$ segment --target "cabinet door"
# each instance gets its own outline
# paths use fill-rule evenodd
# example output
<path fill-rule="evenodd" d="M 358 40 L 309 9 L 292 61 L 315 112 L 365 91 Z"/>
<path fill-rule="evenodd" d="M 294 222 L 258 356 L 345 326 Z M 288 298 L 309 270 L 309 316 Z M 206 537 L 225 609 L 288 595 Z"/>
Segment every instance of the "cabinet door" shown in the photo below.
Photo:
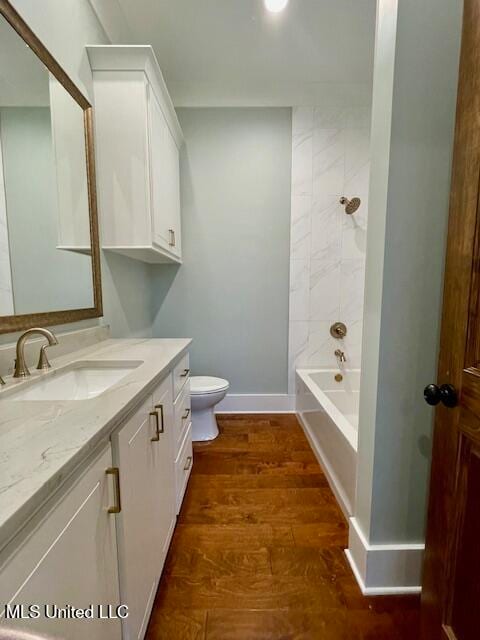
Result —
<path fill-rule="evenodd" d="M 124 639 L 129 640 L 142 638 L 145 632 L 163 565 L 171 531 L 174 512 L 174 491 L 172 487 L 174 482 L 173 460 L 170 442 L 172 425 L 171 376 L 169 376 L 154 395 L 148 399 L 136 413 L 113 437 L 114 458 L 120 470 L 120 482 L 122 502 L 122 509 L 117 520 L 121 601 L 129 606 L 129 617 L 123 623 Z"/>
<path fill-rule="evenodd" d="M 150 396 L 145 403 L 129 421 L 111 438 L 114 449 L 114 458 L 120 470 L 120 481 L 122 509 L 117 518 L 120 583 L 121 600 L 129 607 L 129 617 L 123 622 L 124 638 L 130 640 L 142 637 L 147 624 L 155 593 L 158 558 L 156 554 L 156 516 L 154 512 L 155 500 L 155 487 L 152 483 L 155 473 L 155 443 L 151 441 L 155 433 L 150 413 L 152 409 L 152 400 Z"/>
<path fill-rule="evenodd" d="M 51 637 L 73 640 L 119 640 L 121 636 L 120 619 L 107 620 L 98 618 L 97 604 L 118 606 L 119 598 L 114 516 L 107 512 L 113 501 L 112 481 L 105 471 L 111 466 L 111 451 L 109 445 L 81 478 L 44 517 L 2 569 L 0 584 L 0 602 L 27 605 L 40 604 L 40 618 L 26 620 L 0 620 L 2 628 L 24 629 Z M 44 604 L 62 607 L 69 605 L 83 609 L 93 603 L 94 618 L 90 619 L 50 619 L 45 617 Z"/>
<path fill-rule="evenodd" d="M 152 220 L 152 236 L 155 243 L 176 255 L 181 255 L 180 202 L 179 169 L 179 152 L 160 107 L 150 87 L 148 93 L 149 128 L 150 136 L 150 177 Z"/>
<path fill-rule="evenodd" d="M 155 456 L 156 473 L 155 477 L 156 485 L 156 494 L 158 525 L 158 546 L 161 551 L 161 566 L 163 567 L 176 520 L 175 496 L 174 437 L 174 429 L 172 376 L 169 376 L 155 392 L 153 397 L 154 403 L 154 410 L 158 416 L 160 426 Z"/>
<path fill-rule="evenodd" d="M 171 248 L 172 253 L 180 257 L 182 252 L 181 249 L 181 218 L 180 195 L 180 180 L 179 151 L 174 138 L 169 128 L 167 128 L 166 145 L 166 178 L 168 182 L 166 189 L 166 214 L 168 218 L 168 225 L 172 239 L 173 246 Z"/>

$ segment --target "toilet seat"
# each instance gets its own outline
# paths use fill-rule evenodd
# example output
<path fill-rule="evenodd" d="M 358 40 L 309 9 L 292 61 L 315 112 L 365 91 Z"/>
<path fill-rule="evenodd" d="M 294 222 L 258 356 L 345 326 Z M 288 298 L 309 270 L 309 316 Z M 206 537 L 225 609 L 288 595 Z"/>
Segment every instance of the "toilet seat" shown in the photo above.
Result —
<path fill-rule="evenodd" d="M 227 380 L 219 378 L 207 376 L 192 376 L 190 379 L 190 395 L 201 395 L 215 393 L 229 389 L 229 383 Z"/>

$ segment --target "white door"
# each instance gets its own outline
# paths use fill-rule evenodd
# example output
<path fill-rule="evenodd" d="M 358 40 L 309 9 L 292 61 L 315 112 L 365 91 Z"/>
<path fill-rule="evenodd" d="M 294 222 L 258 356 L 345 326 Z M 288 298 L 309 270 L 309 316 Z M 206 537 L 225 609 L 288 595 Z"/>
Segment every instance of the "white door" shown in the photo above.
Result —
<path fill-rule="evenodd" d="M 110 445 L 79 481 L 61 500 L 37 527 L 2 570 L 0 601 L 4 603 L 29 605 L 40 604 L 40 617 L 15 621 L 6 619 L 4 610 L 0 624 L 2 628 L 23 629 L 59 639 L 78 640 L 121 640 L 121 624 L 119 619 L 99 619 L 97 604 L 113 605 L 113 611 L 120 602 L 119 597 L 115 532 L 115 516 L 107 511 L 114 503 L 111 477 L 106 475 L 106 471 L 112 464 Z M 63 608 L 68 604 L 81 609 L 93 605 L 93 619 L 51 619 L 45 616 L 45 604 Z"/>
<path fill-rule="evenodd" d="M 180 219 L 179 152 L 160 107 L 150 87 L 148 87 L 148 97 L 150 160 L 150 177 L 152 220 L 152 234 L 154 243 L 177 255 L 181 255 Z"/>

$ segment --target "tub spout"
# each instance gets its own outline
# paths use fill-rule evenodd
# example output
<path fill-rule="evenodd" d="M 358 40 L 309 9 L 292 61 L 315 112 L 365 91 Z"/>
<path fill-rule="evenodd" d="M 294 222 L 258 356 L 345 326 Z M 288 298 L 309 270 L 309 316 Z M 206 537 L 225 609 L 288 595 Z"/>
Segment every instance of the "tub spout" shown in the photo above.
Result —
<path fill-rule="evenodd" d="M 341 364 L 346 362 L 346 358 L 345 354 L 342 350 L 338 349 L 336 350 L 335 351 L 335 356 L 336 356 L 339 363 L 340 364 Z"/>

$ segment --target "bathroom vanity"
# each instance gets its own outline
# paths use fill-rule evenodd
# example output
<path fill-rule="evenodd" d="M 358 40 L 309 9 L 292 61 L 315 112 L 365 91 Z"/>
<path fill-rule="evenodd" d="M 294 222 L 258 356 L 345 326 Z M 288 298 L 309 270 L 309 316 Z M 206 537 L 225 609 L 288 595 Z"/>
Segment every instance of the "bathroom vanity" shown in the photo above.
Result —
<path fill-rule="evenodd" d="M 5 629 L 24 630 L 31 637 L 77 640 L 130 640 L 143 638 L 193 461 L 189 375 L 188 339 L 108 339 L 106 327 L 96 326 L 62 336 L 45 328 L 103 316 L 97 190 L 101 198 L 105 249 L 150 262 L 181 262 L 179 151 L 183 137 L 165 84 L 151 47 L 115 48 L 91 47 L 87 50 L 94 70 L 85 84 L 94 87 L 98 112 L 8 0 L 0 0 L 1 78 L 5 80 L 0 101 L 0 334 L 25 330 L 16 347 L 0 346 L 0 636 Z M 48 339 L 48 345 L 29 341 L 37 333 Z M 97 182 L 95 168 L 96 156 L 101 171 Z M 103 336 L 91 340 L 85 337 L 89 332 Z M 51 369 L 44 349 L 54 358 Z"/>
<path fill-rule="evenodd" d="M 88 637 L 92 640 L 143 638 L 193 461 L 190 415 L 188 340 L 107 340 L 54 360 L 50 372 L 36 372 L 20 382 L 9 377 L 0 397 L 0 601 L 12 606 L 0 613 L 5 628 L 23 629 L 74 640 L 85 639 L 85 616 L 93 618 L 88 622 Z M 66 611 L 60 619 L 45 617 L 45 604 L 53 616 L 53 604 Z M 32 394 L 41 387 L 44 399 Z M 14 612 L 25 619 L 7 619 Z M 13 608 L 23 604 L 23 610 Z"/>

